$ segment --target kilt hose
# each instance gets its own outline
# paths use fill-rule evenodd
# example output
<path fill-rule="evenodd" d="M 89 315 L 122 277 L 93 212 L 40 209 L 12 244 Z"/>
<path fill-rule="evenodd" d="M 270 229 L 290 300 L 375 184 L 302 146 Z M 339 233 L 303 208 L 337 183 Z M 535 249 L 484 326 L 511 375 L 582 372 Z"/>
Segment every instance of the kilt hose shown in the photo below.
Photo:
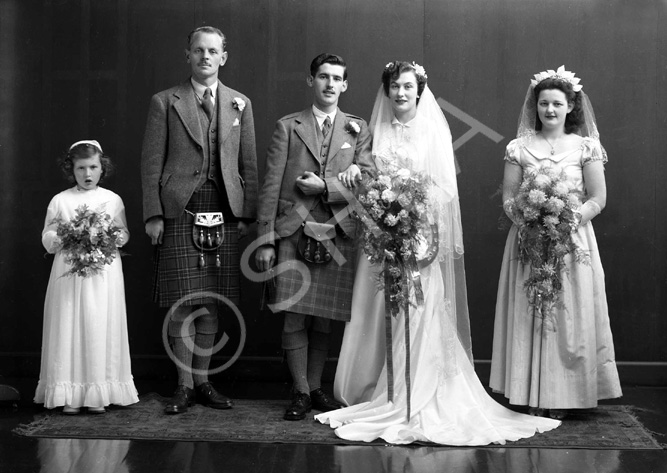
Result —
<path fill-rule="evenodd" d="M 204 252 L 205 267 L 199 267 L 200 250 L 195 246 L 193 239 L 193 230 L 194 214 L 200 212 L 220 212 L 223 208 L 220 202 L 220 194 L 213 182 L 209 180 L 199 190 L 195 192 L 186 207 L 187 212 L 174 219 L 165 219 L 163 243 L 155 247 L 153 289 L 153 299 L 161 307 L 170 307 L 183 297 L 201 292 L 210 292 L 227 297 L 235 304 L 239 305 L 240 291 L 239 286 L 240 264 L 238 245 L 238 230 L 236 221 L 224 223 L 224 240 L 218 249 Z M 183 305 L 222 304 L 217 298 L 197 296 L 184 302 Z M 220 266 L 216 266 L 216 255 L 220 257 Z"/>
<path fill-rule="evenodd" d="M 295 269 L 277 272 L 272 283 L 268 285 L 269 303 L 278 304 L 278 310 L 304 314 L 336 320 L 349 321 L 356 262 L 357 246 L 355 241 L 339 233 L 335 239 L 335 245 L 346 260 L 345 264 L 339 265 L 335 259 L 323 264 L 307 263 L 298 252 L 297 245 L 299 238 L 303 231 L 302 227 L 293 234 L 277 241 L 277 265 L 285 262 L 297 260 L 304 264 L 310 276 L 310 282 L 304 295 L 298 300 L 285 304 L 300 291 L 305 283 L 300 272 Z M 327 222 L 331 217 L 330 211 L 320 204 L 309 212 L 316 222 Z"/>

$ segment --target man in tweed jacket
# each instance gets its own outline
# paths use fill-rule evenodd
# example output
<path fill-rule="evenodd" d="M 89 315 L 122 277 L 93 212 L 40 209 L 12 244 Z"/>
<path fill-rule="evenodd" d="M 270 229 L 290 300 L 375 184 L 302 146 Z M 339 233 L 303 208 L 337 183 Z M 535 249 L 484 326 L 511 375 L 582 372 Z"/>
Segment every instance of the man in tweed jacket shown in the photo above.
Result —
<path fill-rule="evenodd" d="M 314 97 L 313 106 L 301 112 L 288 115 L 278 120 L 267 155 L 266 172 L 258 204 L 258 235 L 264 244 L 257 249 L 256 262 L 260 271 L 275 271 L 271 268 L 276 264 L 271 310 L 284 313 L 282 344 L 294 383 L 292 400 L 284 415 L 284 420 L 302 420 L 312 407 L 324 411 L 339 408 L 341 404 L 321 390 L 321 375 L 328 352 L 331 320 L 349 321 L 356 255 L 356 222 L 346 211 L 347 203 L 338 201 L 338 176 L 355 163 L 357 171 L 373 173 L 375 168 L 371 155 L 371 139 L 366 122 L 360 118 L 343 112 L 337 107 L 340 94 L 347 89 L 347 73 L 345 61 L 339 56 L 324 53 L 312 61 L 307 83 L 313 90 Z M 303 236 L 303 222 L 335 223 L 335 256 L 329 261 L 321 264 L 305 262 L 297 252 L 297 243 Z"/>
<path fill-rule="evenodd" d="M 218 79 L 218 70 L 226 63 L 225 36 L 218 28 L 200 27 L 190 33 L 185 54 L 192 71 L 191 78 L 177 86 L 154 95 L 151 100 L 143 145 L 141 166 L 143 195 L 143 210 L 147 233 L 156 249 L 155 255 L 154 299 L 162 307 L 174 307 L 168 325 L 171 346 L 177 367 L 179 386 L 165 408 L 167 414 L 183 413 L 198 398 L 199 402 L 213 408 L 223 409 L 232 407 L 232 401 L 215 390 L 208 380 L 207 374 L 217 327 L 221 295 L 238 304 L 240 275 L 238 248 L 238 238 L 247 234 L 248 223 L 254 220 L 257 192 L 257 172 L 254 125 L 251 102 L 246 96 L 223 85 Z M 225 225 L 214 230 L 224 235 L 205 251 L 196 245 L 193 236 L 193 226 L 196 213 L 220 212 Z M 189 315 L 195 315 L 194 322 L 189 321 Z"/>

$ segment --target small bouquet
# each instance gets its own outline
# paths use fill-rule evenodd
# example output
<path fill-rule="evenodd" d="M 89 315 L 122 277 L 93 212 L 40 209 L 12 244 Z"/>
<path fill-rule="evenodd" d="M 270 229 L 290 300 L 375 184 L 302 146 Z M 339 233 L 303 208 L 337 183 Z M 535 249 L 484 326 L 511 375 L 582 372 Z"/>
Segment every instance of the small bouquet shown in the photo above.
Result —
<path fill-rule="evenodd" d="M 380 274 L 380 282 L 384 287 L 388 309 L 395 317 L 401 308 L 410 304 L 409 291 L 410 281 L 414 286 L 418 304 L 423 302 L 423 295 L 419 281 L 418 255 L 423 254 L 428 245 L 424 236 L 430 229 L 427 217 L 427 191 L 430 184 L 430 178 L 422 173 L 415 173 L 406 168 L 399 168 L 390 174 L 381 174 L 363 181 L 357 198 L 366 213 L 356 213 L 364 224 L 362 239 L 363 250 L 373 264 L 382 264 L 383 269 Z"/>
<path fill-rule="evenodd" d="M 543 167 L 536 170 L 530 170 L 525 172 L 523 181 L 516 196 L 504 203 L 505 210 L 519 228 L 519 259 L 521 263 L 530 265 L 530 274 L 524 285 L 531 305 L 543 318 L 549 315 L 558 301 L 559 294 L 562 289 L 562 274 L 567 271 L 564 259 L 566 255 L 573 254 L 576 262 L 590 265 L 590 255 L 578 247 L 571 235 L 577 230 L 580 219 L 579 209 L 582 203 L 578 192 L 575 192 L 566 178 L 564 171 L 550 167 Z"/>
<path fill-rule="evenodd" d="M 71 267 L 63 276 L 75 275 L 86 278 L 98 274 L 103 270 L 105 265 L 111 264 L 118 253 L 118 247 L 122 245 L 121 236 L 121 229 L 113 224 L 111 216 L 104 211 L 104 205 L 94 211 L 84 204 L 78 207 L 75 212 L 75 216 L 68 221 L 64 221 L 59 216 L 49 223 L 57 225 L 57 236 L 62 240 L 62 250 L 65 260 Z"/>

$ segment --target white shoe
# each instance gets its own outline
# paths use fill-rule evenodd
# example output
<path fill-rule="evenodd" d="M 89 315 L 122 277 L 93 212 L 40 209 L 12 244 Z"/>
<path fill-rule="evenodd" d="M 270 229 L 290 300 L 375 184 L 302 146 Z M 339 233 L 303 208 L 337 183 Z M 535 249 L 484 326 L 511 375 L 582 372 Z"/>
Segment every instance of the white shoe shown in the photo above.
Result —
<path fill-rule="evenodd" d="M 65 405 L 62 410 L 63 414 L 68 415 L 76 415 L 80 413 L 80 408 L 76 408 L 68 405 Z"/>

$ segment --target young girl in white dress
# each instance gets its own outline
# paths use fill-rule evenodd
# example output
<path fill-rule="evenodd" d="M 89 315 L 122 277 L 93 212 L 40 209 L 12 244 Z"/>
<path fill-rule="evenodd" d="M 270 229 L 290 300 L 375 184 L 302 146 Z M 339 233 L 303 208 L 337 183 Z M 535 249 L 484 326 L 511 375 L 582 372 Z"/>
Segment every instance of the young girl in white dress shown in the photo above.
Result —
<path fill-rule="evenodd" d="M 364 258 L 360 259 L 354 285 L 351 320 L 346 327 L 336 375 L 336 394 L 348 403 L 349 407 L 316 415 L 316 419 L 331 426 L 340 438 L 370 442 L 380 437 L 389 443 L 400 444 L 423 441 L 449 445 L 483 445 L 516 440 L 556 428 L 561 422 L 514 412 L 496 403 L 486 392 L 475 373 L 472 358 L 463 255 L 463 244 L 455 165 L 450 130 L 436 99 L 426 84 L 427 77 L 423 67 L 407 62 L 391 62 L 385 68 L 370 123 L 373 136 L 373 154 L 378 168 L 386 174 L 397 166 L 428 175 L 432 181 L 428 188 L 428 212 L 438 231 L 437 255 L 432 262 L 422 264 L 419 269 L 424 302 L 409 309 L 408 320 L 404 309 L 395 317 L 385 317 L 384 294 L 377 289 L 378 269 Z M 339 177 L 346 186 L 353 185 L 359 170 L 351 168 Z M 391 326 L 390 357 L 385 358 L 385 321 Z M 409 331 L 409 345 L 405 340 Z"/>
<path fill-rule="evenodd" d="M 40 377 L 33 401 L 50 409 L 62 406 L 64 414 L 78 414 L 83 406 L 91 413 L 105 413 L 105 406 L 112 404 L 123 406 L 139 402 L 131 373 L 122 264 L 117 250 L 112 262 L 103 266 L 99 273 L 87 276 L 68 274 L 72 267 L 66 260 L 62 248 L 62 240 L 57 234 L 57 220 L 66 222 L 76 215 L 76 210 L 85 204 L 92 211 L 102 210 L 112 218 L 114 226 L 120 229 L 119 246 L 128 242 L 129 236 L 123 202 L 118 195 L 97 185 L 111 169 L 111 161 L 103 152 L 99 142 L 92 140 L 75 142 L 60 163 L 61 168 L 70 181 L 74 181 L 76 185 L 54 196 L 48 207 L 41 241 L 47 251 L 55 255 L 45 299 L 41 367 Z"/>

